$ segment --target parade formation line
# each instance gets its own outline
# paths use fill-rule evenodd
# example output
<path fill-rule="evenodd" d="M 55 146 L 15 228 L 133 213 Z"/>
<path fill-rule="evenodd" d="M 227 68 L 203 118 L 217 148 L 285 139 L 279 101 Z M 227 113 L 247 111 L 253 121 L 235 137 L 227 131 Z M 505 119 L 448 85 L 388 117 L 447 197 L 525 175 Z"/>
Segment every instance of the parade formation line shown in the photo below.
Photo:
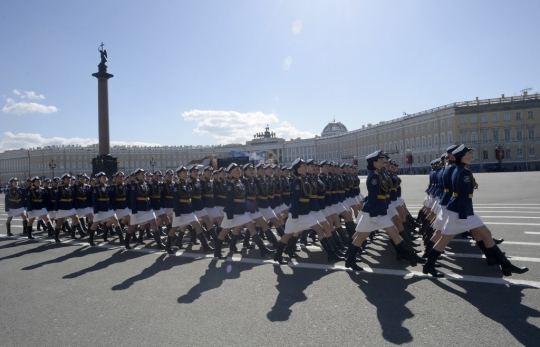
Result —
<path fill-rule="evenodd" d="M 360 277 L 364 274 L 371 275 L 388 275 L 402 277 L 403 279 L 418 278 L 424 278 L 437 281 L 460 281 L 504 285 L 522 286 L 530 288 L 540 289 L 540 281 L 517 280 L 513 279 L 478 276 L 461 275 L 447 272 L 444 278 L 434 278 L 419 271 L 414 271 L 378 268 L 371 268 L 362 263 L 363 272 L 357 273 L 340 265 L 308 263 L 298 262 L 295 260 L 289 262 L 287 266 L 294 268 L 299 268 L 320 270 L 327 271 L 345 271 L 354 273 Z M 127 251 L 122 245 L 97 244 L 94 248 L 98 248 L 106 250 L 123 250 L 126 252 L 137 252 L 149 254 L 162 254 L 164 252 L 156 249 L 142 248 L 135 248 Z M 223 261 L 277 266 L 281 266 L 269 258 L 266 260 L 254 258 L 246 258 L 236 254 Z M 195 259 L 214 259 L 213 255 L 187 252 L 186 250 L 179 250 L 171 257 L 185 257 Z M 56 243 L 50 239 L 37 237 L 33 240 L 29 240 L 25 237 L 19 236 L 13 236 L 9 237 L 4 234 L 0 234 L 0 238 L 4 238 L 31 242 Z M 80 246 L 87 247 L 88 243 L 69 240 L 64 240 L 60 243 L 71 246 Z M 526 259 L 538 259 L 536 258 L 523 258 L 513 257 L 511 259 L 527 261 L 536 261 Z M 452 253 L 446 253 L 449 255 L 456 256 Z"/>

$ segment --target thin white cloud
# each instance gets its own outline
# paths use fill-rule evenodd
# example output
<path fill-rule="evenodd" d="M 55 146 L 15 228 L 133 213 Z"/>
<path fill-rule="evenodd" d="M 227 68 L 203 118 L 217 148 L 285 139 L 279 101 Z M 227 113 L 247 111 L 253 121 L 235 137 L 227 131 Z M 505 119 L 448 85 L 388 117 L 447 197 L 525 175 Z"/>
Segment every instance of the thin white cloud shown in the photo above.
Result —
<path fill-rule="evenodd" d="M 23 99 L 36 100 L 40 100 L 45 99 L 45 96 L 42 94 L 36 94 L 36 92 L 32 91 L 22 91 L 15 89 L 12 93 L 18 96 Z"/>
<path fill-rule="evenodd" d="M 182 113 L 182 117 L 187 121 L 196 121 L 197 125 L 194 131 L 204 136 L 209 136 L 215 138 L 220 144 L 237 143 L 242 143 L 248 140 L 253 139 L 253 135 L 264 130 L 267 125 L 279 123 L 278 117 L 274 114 L 265 114 L 261 112 L 252 112 L 242 113 L 234 111 L 198 110 L 190 110 Z M 304 138 L 315 137 L 312 133 L 295 129 L 292 125 L 286 122 L 281 122 L 277 127 L 271 126 L 270 131 L 275 133 L 277 137 L 281 137 L 287 139 L 300 137 Z"/>
<path fill-rule="evenodd" d="M 86 146 L 99 143 L 97 139 L 89 138 L 77 138 L 79 137 L 67 138 L 60 137 L 44 138 L 40 134 L 26 133 L 19 133 L 15 134 L 11 132 L 4 132 L 0 141 L 0 152 L 16 149 L 25 148 L 32 148 L 56 145 L 75 145 Z M 153 143 L 138 142 L 116 141 L 112 141 L 111 146 L 120 145 L 156 146 L 160 145 Z"/>
<path fill-rule="evenodd" d="M 54 106 L 48 106 L 36 103 L 30 102 L 17 102 L 13 99 L 7 97 L 6 103 L 2 110 L 4 113 L 13 114 L 17 114 L 17 115 L 29 113 L 41 113 L 46 114 L 55 113 L 59 110 Z"/>

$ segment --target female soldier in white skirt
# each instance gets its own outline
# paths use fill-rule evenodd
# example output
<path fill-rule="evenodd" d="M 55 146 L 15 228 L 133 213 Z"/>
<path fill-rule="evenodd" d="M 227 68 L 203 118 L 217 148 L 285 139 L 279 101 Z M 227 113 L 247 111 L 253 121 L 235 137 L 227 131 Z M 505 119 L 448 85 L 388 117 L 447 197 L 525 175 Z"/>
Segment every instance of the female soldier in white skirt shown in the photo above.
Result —
<path fill-rule="evenodd" d="M 113 224 L 121 242 L 124 241 L 123 235 L 111 200 L 111 196 L 115 196 L 111 192 L 111 190 L 107 184 L 108 178 L 104 172 L 98 172 L 95 176 L 98 180 L 98 184 L 92 188 L 93 221 L 89 229 L 89 246 L 95 246 L 94 237 L 95 232 L 100 222 L 108 224 L 109 223 Z M 106 230 L 103 234 L 103 241 L 107 241 L 108 232 Z"/>
<path fill-rule="evenodd" d="M 19 187 L 19 181 L 17 177 L 14 177 L 9 180 L 10 187 L 5 195 L 5 211 L 9 215 L 6 221 L 7 235 L 10 236 L 14 236 L 11 232 L 11 222 L 13 217 L 20 216 L 23 220 L 23 226 L 25 233 L 28 229 L 27 226 L 28 222 L 26 213 L 25 202 L 25 190 Z"/>
<path fill-rule="evenodd" d="M 206 166 L 203 170 L 203 179 L 201 180 L 202 190 L 202 198 L 204 207 L 207 213 L 210 220 L 210 223 L 213 227 L 212 233 L 216 239 L 218 234 L 221 232 L 221 225 L 223 218 L 220 211 L 217 209 L 216 204 L 214 198 L 214 193 L 213 168 L 210 166 Z"/>
<path fill-rule="evenodd" d="M 110 196 L 112 205 L 122 230 L 124 225 L 129 225 L 130 211 L 128 204 L 129 203 L 128 194 L 128 186 L 124 183 L 125 173 L 120 171 L 116 173 L 116 184 L 110 188 Z M 124 239 L 123 234 L 120 238 L 122 242 Z"/>
<path fill-rule="evenodd" d="M 79 221 L 84 232 L 92 223 L 93 216 L 92 211 L 93 210 L 92 203 L 92 187 L 87 184 L 90 178 L 84 173 L 77 175 L 78 183 L 73 185 L 73 189 L 75 190 L 77 198 L 77 216 L 79 217 Z M 85 226 L 84 221 L 85 216 L 86 218 L 87 226 Z M 82 238 L 87 235 L 81 235 Z"/>
<path fill-rule="evenodd" d="M 423 273 L 430 274 L 435 277 L 444 277 L 443 273 L 437 271 L 434 266 L 435 262 L 455 235 L 470 230 L 473 234 L 481 237 L 486 248 L 486 252 L 492 256 L 498 265 L 500 265 L 504 276 L 511 276 L 513 272 L 519 274 L 529 271 L 526 267 L 517 267 L 511 264 L 504 254 L 493 240 L 491 232 L 484 224 L 480 218 L 474 213 L 472 199 L 473 193 L 478 187 L 469 165 L 474 159 L 472 149 L 468 148 L 463 144 L 452 152 L 455 158 L 457 167 L 452 174 L 452 187 L 453 193 L 451 198 L 446 207 L 448 215 L 441 232 L 441 238 L 435 245 L 428 255 L 428 260 L 423 269 Z"/>
<path fill-rule="evenodd" d="M 402 251 L 409 261 L 412 266 L 416 266 L 418 262 L 423 262 L 424 260 L 416 255 L 414 249 L 403 240 L 387 213 L 387 203 L 386 201 L 389 188 L 386 181 L 380 172 L 384 167 L 386 161 L 386 157 L 380 150 L 366 156 L 368 173 L 366 183 L 368 190 L 368 196 L 362 208 L 362 212 L 360 216 L 352 242 L 349 248 L 346 263 L 346 267 L 358 271 L 364 270 L 356 264 L 356 254 L 363 243 L 373 230 L 384 229 L 398 249 Z"/>
<path fill-rule="evenodd" d="M 255 183 L 257 187 L 257 206 L 259 211 L 267 221 L 272 222 L 277 232 L 280 237 L 284 234 L 283 226 L 281 222 L 278 218 L 275 213 L 270 206 L 269 199 L 268 181 L 265 175 L 266 167 L 267 165 L 260 163 L 255 167 L 257 170 L 257 176 L 255 179 Z"/>
<path fill-rule="evenodd" d="M 131 184 L 130 197 L 130 207 L 131 211 L 130 220 L 130 224 L 125 236 L 124 243 L 126 249 L 133 249 L 130 245 L 131 236 L 136 230 L 139 225 L 141 228 L 139 235 L 139 243 L 144 244 L 143 240 L 144 225 L 150 223 L 152 230 L 157 231 L 157 225 L 154 212 L 150 202 L 150 193 L 148 184 L 145 180 L 146 177 L 144 169 L 140 168 L 134 172 L 134 180 Z"/>
<path fill-rule="evenodd" d="M 194 164 L 187 167 L 188 172 L 190 177 L 190 182 L 189 182 L 191 193 L 193 212 L 196 216 L 200 224 L 205 226 L 208 233 L 214 240 L 217 236 L 214 229 L 207 211 L 206 210 L 202 198 L 202 183 L 199 178 L 199 170 L 197 164 Z"/>
<path fill-rule="evenodd" d="M 214 252 L 214 257 L 221 259 L 227 258 L 221 255 L 221 251 L 224 240 L 229 231 L 233 228 L 233 235 L 231 245 L 231 251 L 234 253 L 239 253 L 236 248 L 236 241 L 241 230 L 245 225 L 250 235 L 259 248 L 262 258 L 268 253 L 273 252 L 267 248 L 258 234 L 256 230 L 251 217 L 246 208 L 246 188 L 242 182 L 241 177 L 241 171 L 239 166 L 235 163 L 231 163 L 226 170 L 231 175 L 231 179 L 227 182 L 227 196 L 224 210 L 225 214 L 222 224 L 222 229 L 216 240 L 216 246 Z"/>
<path fill-rule="evenodd" d="M 338 256 L 334 251 L 329 241 L 325 236 L 323 228 L 317 221 L 316 217 L 310 213 L 310 205 L 311 187 L 307 177 L 307 167 L 304 160 L 297 158 L 292 165 L 292 170 L 296 177 L 292 186 L 291 207 L 289 211 L 290 215 L 286 222 L 284 234 L 281 238 L 277 248 L 274 260 L 281 264 L 287 264 L 287 261 L 283 260 L 282 254 L 290 238 L 294 236 L 297 237 L 305 230 L 312 229 L 317 233 L 321 244 L 328 255 L 328 262 L 343 260 L 343 257 Z"/>
<path fill-rule="evenodd" d="M 61 184 L 59 185 L 55 200 L 56 217 L 55 234 L 55 241 L 60 243 L 59 235 L 61 226 L 67 218 L 71 218 L 72 223 L 71 230 L 71 238 L 75 240 L 75 229 L 77 229 L 81 236 L 86 235 L 79 224 L 79 219 L 76 212 L 77 206 L 77 197 L 75 189 L 71 184 L 71 174 L 66 173 L 61 176 Z"/>
<path fill-rule="evenodd" d="M 176 171 L 178 178 L 173 187 L 174 209 L 174 215 L 172 225 L 172 229 L 169 231 L 165 248 L 169 254 L 173 254 L 176 252 L 172 250 L 172 239 L 178 229 L 179 235 L 176 244 L 179 248 L 183 248 L 182 241 L 185 230 L 190 225 L 194 228 L 196 235 L 201 242 L 204 253 L 215 250 L 209 244 L 202 230 L 202 228 L 196 216 L 193 211 L 191 191 L 191 186 L 187 183 L 188 171 L 187 167 L 181 166 Z"/>
<path fill-rule="evenodd" d="M 249 214 L 252 221 L 256 223 L 261 229 L 261 231 L 272 244 L 274 248 L 277 248 L 278 241 L 275 235 L 271 230 L 266 220 L 260 212 L 259 212 L 257 204 L 257 187 L 254 179 L 255 173 L 253 164 L 248 163 L 243 165 L 244 178 L 242 180 L 245 190 L 246 206 L 246 210 Z M 244 240 L 243 248 L 251 248 L 249 241 L 250 237 L 248 232 Z M 290 186 L 289 191 L 290 193 Z"/>
<path fill-rule="evenodd" d="M 48 214 L 47 206 L 49 205 L 49 193 L 45 189 L 41 187 L 41 181 L 39 177 L 35 175 L 31 181 L 33 186 L 28 190 L 27 203 L 27 209 L 28 219 L 29 219 L 27 232 L 28 236 L 28 239 L 35 239 L 32 235 L 32 226 L 35 219 L 37 218 L 44 221 L 48 229 L 48 235 L 52 236 L 54 230 L 50 221 Z"/>

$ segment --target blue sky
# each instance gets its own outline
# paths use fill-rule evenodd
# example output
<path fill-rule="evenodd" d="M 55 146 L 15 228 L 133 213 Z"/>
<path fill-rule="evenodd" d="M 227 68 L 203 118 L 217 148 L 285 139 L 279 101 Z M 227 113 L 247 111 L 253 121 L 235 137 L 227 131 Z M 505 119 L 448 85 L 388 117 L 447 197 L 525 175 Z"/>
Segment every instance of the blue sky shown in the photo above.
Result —
<path fill-rule="evenodd" d="M 84 1 L 0 0 L 0 38 L 3 46 L 0 73 L 0 150 L 56 144 L 97 144 L 97 80 L 92 76 L 100 60 L 98 46 L 103 42 L 108 53 L 108 68 L 115 77 L 109 80 L 111 144 L 206 145 L 247 141 L 268 124 L 279 138 L 313 137 L 335 118 L 352 130 L 367 124 L 400 117 L 404 112 L 413 113 L 454 102 L 520 94 L 520 90 L 530 87 L 540 93 L 539 46 L 538 42 L 540 1 L 337 1 L 274 1 L 176 1 L 100 0 Z"/>

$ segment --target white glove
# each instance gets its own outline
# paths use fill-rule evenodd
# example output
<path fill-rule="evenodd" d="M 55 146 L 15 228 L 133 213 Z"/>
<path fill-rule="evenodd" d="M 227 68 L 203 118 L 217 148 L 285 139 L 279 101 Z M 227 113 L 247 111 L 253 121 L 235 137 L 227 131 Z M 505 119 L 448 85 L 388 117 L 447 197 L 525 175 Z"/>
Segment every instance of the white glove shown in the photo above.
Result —
<path fill-rule="evenodd" d="M 371 217 L 370 220 L 372 223 L 378 223 L 379 217 Z"/>

